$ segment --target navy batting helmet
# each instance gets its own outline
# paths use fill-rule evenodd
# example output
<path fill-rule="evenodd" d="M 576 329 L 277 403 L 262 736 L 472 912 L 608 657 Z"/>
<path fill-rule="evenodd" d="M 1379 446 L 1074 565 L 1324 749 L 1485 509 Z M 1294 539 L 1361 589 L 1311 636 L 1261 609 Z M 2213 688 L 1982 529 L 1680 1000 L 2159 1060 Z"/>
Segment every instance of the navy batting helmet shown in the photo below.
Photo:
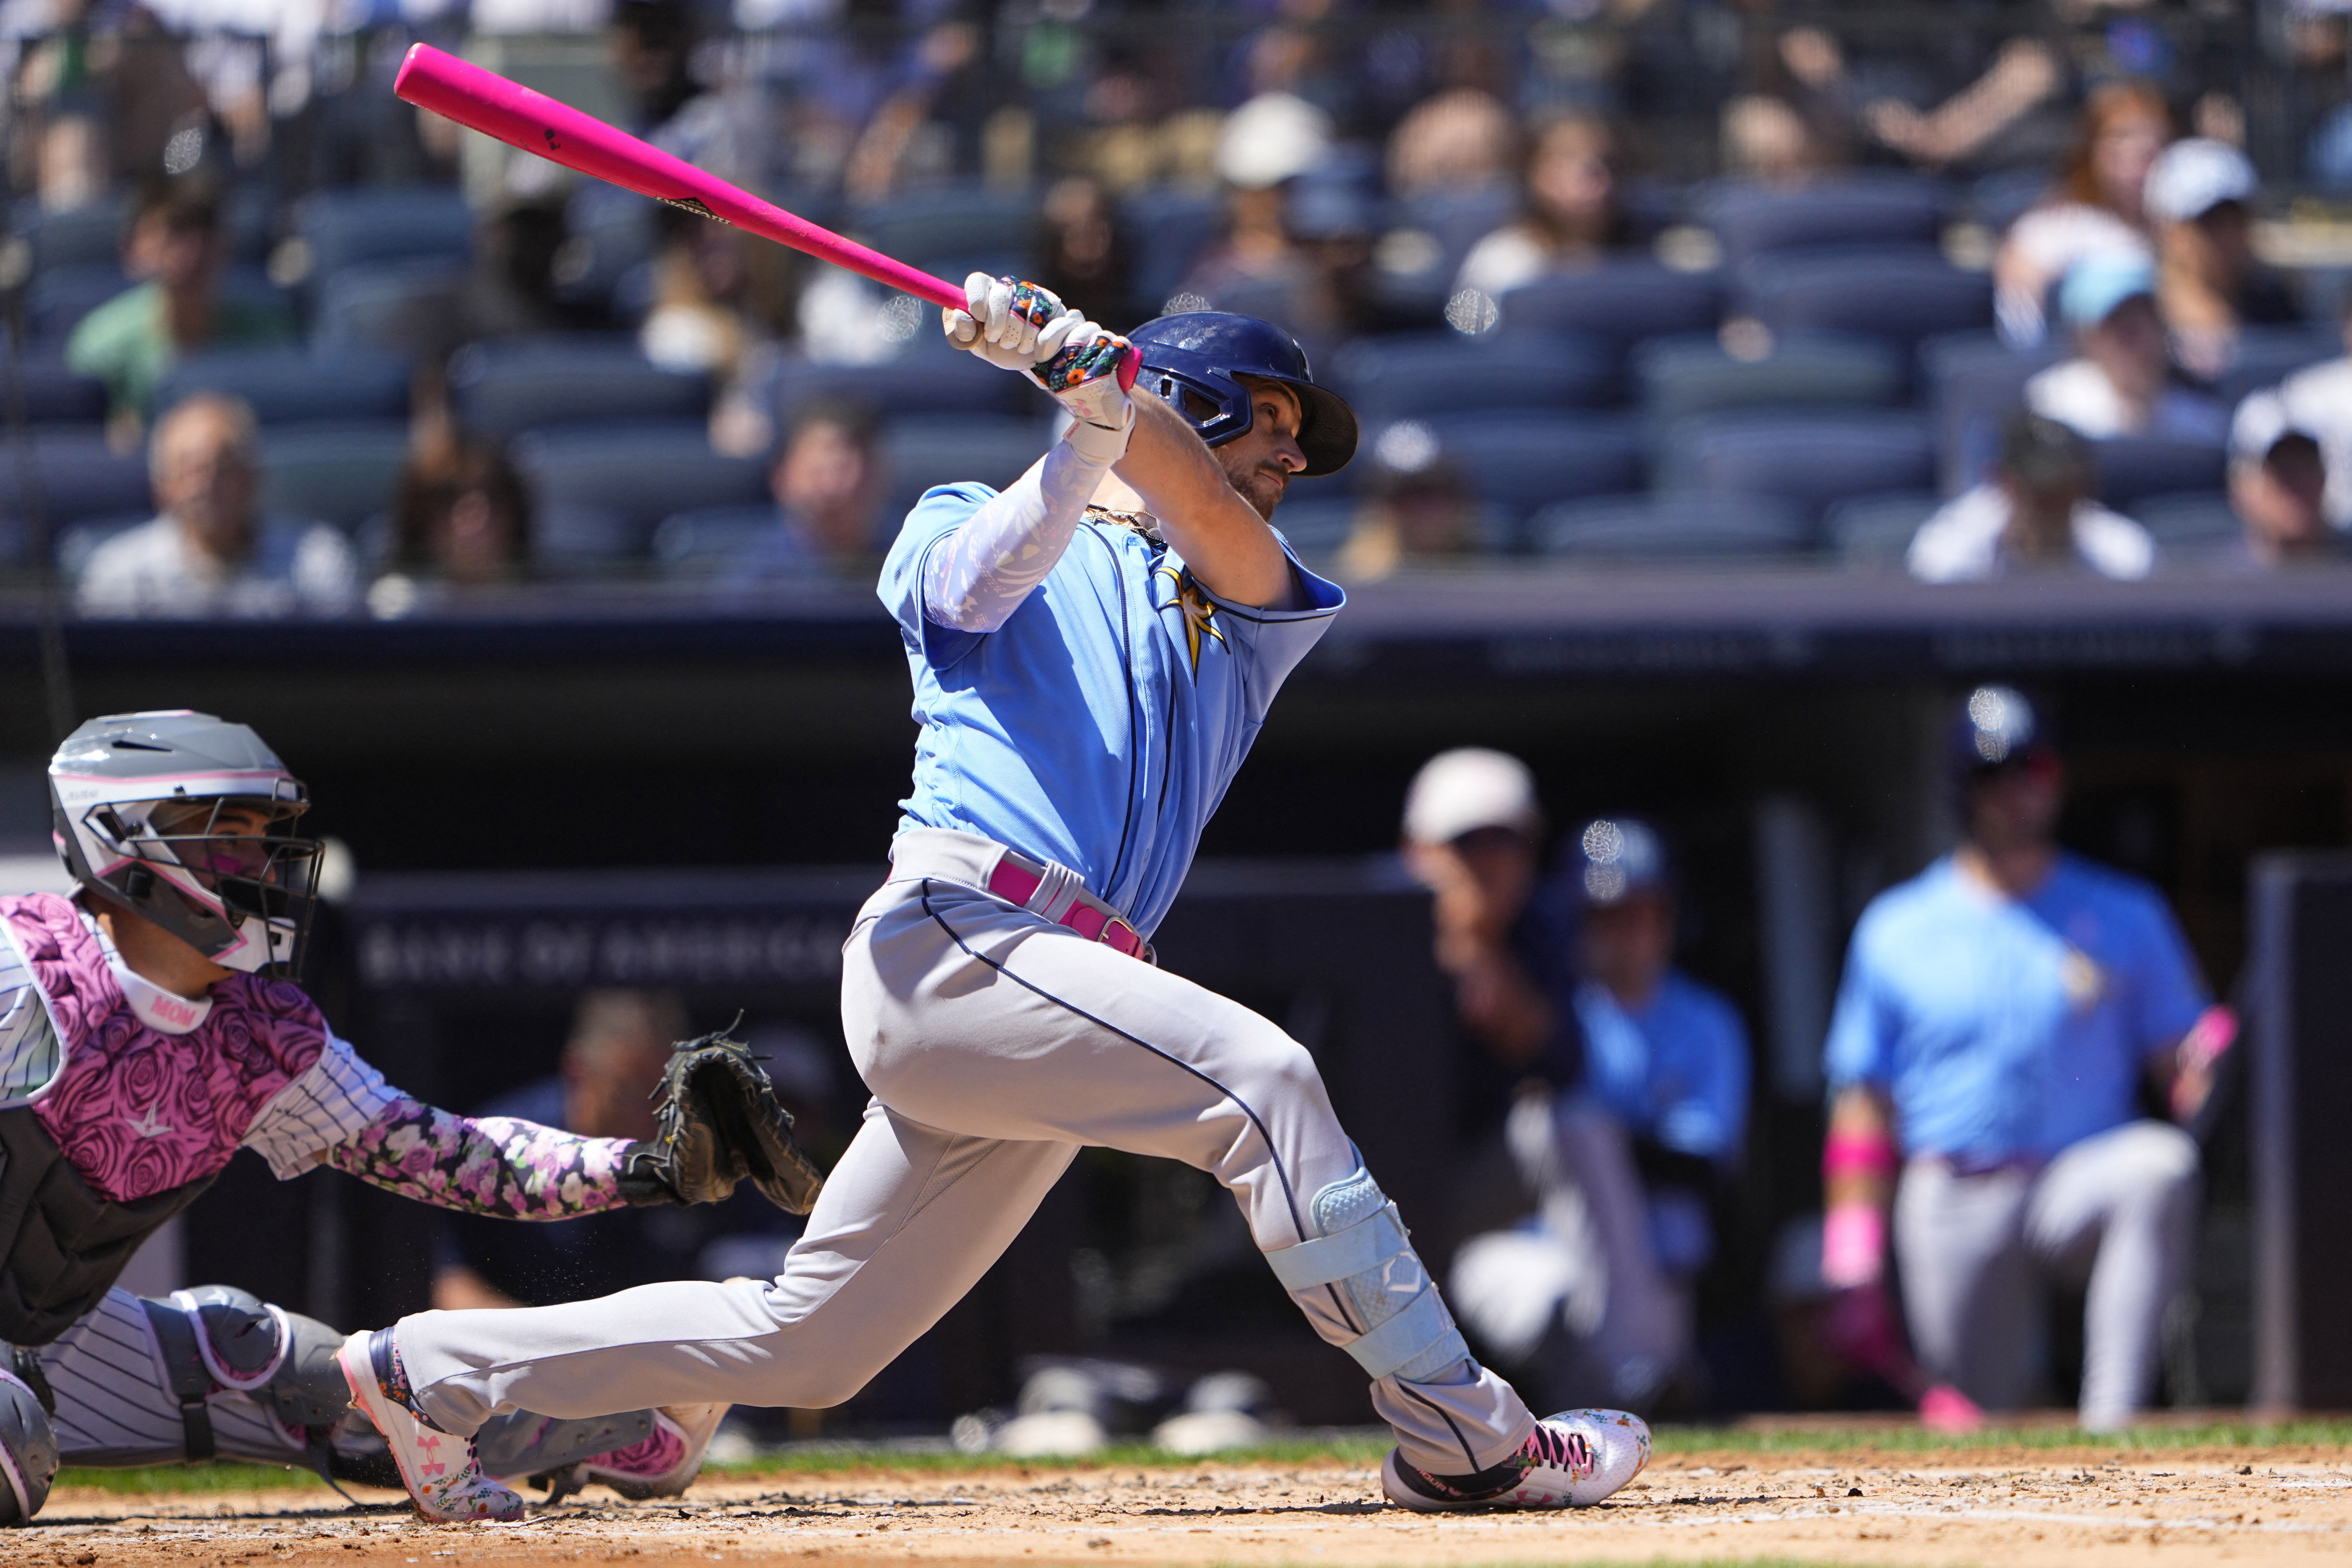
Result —
<path fill-rule="evenodd" d="M 1304 478 L 1334 473 L 1350 460 L 1358 444 L 1358 423 L 1350 407 L 1338 394 L 1315 383 L 1305 352 L 1290 335 L 1263 320 L 1228 312 L 1202 310 L 1160 317 L 1127 335 L 1141 354 L 1140 384 L 1177 409 L 1212 447 L 1234 439 L 1249 430 L 1254 418 L 1248 389 L 1236 378 L 1243 375 L 1282 383 L 1297 395 L 1302 412 L 1298 443 L 1307 462 Z"/>

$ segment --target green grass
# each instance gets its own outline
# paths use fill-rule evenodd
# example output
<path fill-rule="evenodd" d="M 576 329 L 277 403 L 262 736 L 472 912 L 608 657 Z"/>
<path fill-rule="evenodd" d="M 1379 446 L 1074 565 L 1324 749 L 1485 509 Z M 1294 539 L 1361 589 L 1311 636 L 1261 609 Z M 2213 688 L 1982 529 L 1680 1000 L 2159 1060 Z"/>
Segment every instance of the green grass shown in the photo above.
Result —
<path fill-rule="evenodd" d="M 1768 1454 L 1955 1453 L 1998 1448 L 2112 1450 L 2118 1453 L 2214 1447 L 2352 1447 L 2352 1421 L 2312 1419 L 2269 1423 L 2221 1421 L 2192 1426 L 2147 1426 L 2118 1434 L 2094 1434 L 2065 1425 L 1996 1426 L 1968 1435 L 1949 1435 L 1907 1426 L 1766 1427 L 1668 1426 L 1656 1432 L 1656 1451 L 1662 1454 L 1738 1452 Z"/>
<path fill-rule="evenodd" d="M 303 1489 L 327 1491 L 324 1483 L 310 1469 L 224 1461 L 195 1465 L 174 1465 L 116 1468 L 69 1467 L 61 1469 L 53 1483 L 57 1489 L 78 1488 L 126 1495 L 194 1494 Z"/>
<path fill-rule="evenodd" d="M 2352 1447 L 2352 1421 L 2311 1419 L 2272 1423 L 2226 1421 L 2197 1426 L 2153 1426 L 2117 1435 L 2092 1435 L 2070 1426 L 2045 1425 L 1990 1428 L 1958 1436 L 1903 1426 L 1772 1427 L 1665 1426 L 1657 1432 L 1657 1452 L 1664 1456 L 1735 1453 L 1817 1455 L 1832 1464 L 1877 1455 L 1954 1455 L 2003 1448 L 2137 1453 L 2201 1448 Z M 1011 1460 L 1001 1455 L 903 1451 L 851 1444 L 812 1444 L 744 1461 L 709 1466 L 709 1474 L 741 1478 L 864 1471 L 947 1474 L 1034 1468 L 1185 1469 L 1203 1465 L 1339 1463 L 1370 1468 L 1387 1452 L 1388 1441 L 1369 1437 L 1289 1439 L 1203 1458 L 1176 1455 L 1141 1444 L 1109 1447 L 1082 1460 Z M 236 1463 L 117 1469 L 70 1468 L 60 1472 L 56 1485 L 129 1495 L 226 1493 L 264 1489 L 326 1489 L 308 1469 Z"/>

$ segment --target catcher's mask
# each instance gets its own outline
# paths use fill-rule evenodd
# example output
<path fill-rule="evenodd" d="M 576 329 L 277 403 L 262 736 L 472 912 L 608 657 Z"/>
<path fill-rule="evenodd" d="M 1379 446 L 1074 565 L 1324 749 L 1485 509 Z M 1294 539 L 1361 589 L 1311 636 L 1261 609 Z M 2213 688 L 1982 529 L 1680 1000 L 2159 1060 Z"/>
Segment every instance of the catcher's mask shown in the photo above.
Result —
<path fill-rule="evenodd" d="M 251 728 L 187 710 L 105 716 L 84 724 L 61 745 L 48 767 L 55 842 L 67 868 L 79 886 L 143 915 L 224 967 L 289 981 L 298 977 L 313 910 L 318 841 L 289 836 L 287 828 L 308 806 L 307 792 Z"/>

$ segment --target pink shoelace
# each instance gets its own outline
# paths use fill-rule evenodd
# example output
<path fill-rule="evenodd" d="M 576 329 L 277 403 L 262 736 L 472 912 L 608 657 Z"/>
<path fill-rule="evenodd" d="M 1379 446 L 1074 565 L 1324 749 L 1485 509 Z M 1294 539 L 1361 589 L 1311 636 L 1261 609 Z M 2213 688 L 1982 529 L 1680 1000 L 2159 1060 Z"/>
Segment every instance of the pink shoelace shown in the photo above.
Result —
<path fill-rule="evenodd" d="M 1529 1462 L 1529 1468 L 1539 1465 L 1563 1471 L 1580 1478 L 1589 1477 L 1594 1466 L 1590 1443 L 1583 1435 L 1574 1432 L 1562 1432 L 1539 1422 L 1523 1447 L 1520 1457 Z"/>

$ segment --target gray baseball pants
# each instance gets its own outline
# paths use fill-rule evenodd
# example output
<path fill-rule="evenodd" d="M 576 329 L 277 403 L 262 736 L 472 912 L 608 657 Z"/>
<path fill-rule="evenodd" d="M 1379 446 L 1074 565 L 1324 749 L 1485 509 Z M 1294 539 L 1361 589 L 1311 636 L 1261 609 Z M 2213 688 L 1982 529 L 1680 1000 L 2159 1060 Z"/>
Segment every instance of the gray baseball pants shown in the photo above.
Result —
<path fill-rule="evenodd" d="M 1989 1410 L 2014 1409 L 2026 1395 L 2032 1375 L 2042 1282 L 2087 1283 L 2084 1363 L 2078 1419 L 2094 1431 L 2122 1427 L 2147 1401 L 2157 1369 L 2164 1316 L 2186 1272 L 2199 1187 L 2199 1153 L 2193 1139 L 2169 1124 L 2142 1121 L 2081 1141 L 2039 1169 L 2007 1167 L 1963 1175 L 1937 1158 L 1919 1157 L 1906 1163 L 1895 1205 L 1895 1240 L 1913 1348 L 1928 1376 L 1954 1384 Z"/>
<path fill-rule="evenodd" d="M 808 1408 L 846 1401 L 961 1297 L 1002 1253 L 1083 1145 L 1176 1159 L 1210 1173 L 1234 1194 L 1261 1249 L 1273 1253 L 1318 1237 L 1317 1195 L 1363 1174 L 1308 1052 L 1264 1018 L 1226 999 L 981 891 L 999 847 L 970 835 L 927 830 L 900 837 L 891 879 L 863 908 L 844 951 L 843 1018 L 851 1052 L 874 1100 L 775 1280 L 651 1285 L 588 1302 L 505 1311 L 432 1311 L 402 1320 L 396 1342 L 417 1402 L 444 1430 L 469 1434 L 494 1414 L 520 1406 L 558 1416 L 708 1400 Z M 1509 1385 L 1464 1354 L 1431 1376 L 1376 1378 L 1370 1397 L 1412 1465 L 1457 1475 L 1498 1464 L 1526 1441 L 1534 1419 Z M 1290 1292 L 1320 1335 L 1337 1345 L 1372 1336 L 1351 1319 L 1347 1292 L 1321 1285 Z M 1380 1266 L 1391 1286 L 1417 1293 L 1426 1282 L 1409 1247 Z M 1070 889 L 1040 889 L 1066 908 Z"/>

